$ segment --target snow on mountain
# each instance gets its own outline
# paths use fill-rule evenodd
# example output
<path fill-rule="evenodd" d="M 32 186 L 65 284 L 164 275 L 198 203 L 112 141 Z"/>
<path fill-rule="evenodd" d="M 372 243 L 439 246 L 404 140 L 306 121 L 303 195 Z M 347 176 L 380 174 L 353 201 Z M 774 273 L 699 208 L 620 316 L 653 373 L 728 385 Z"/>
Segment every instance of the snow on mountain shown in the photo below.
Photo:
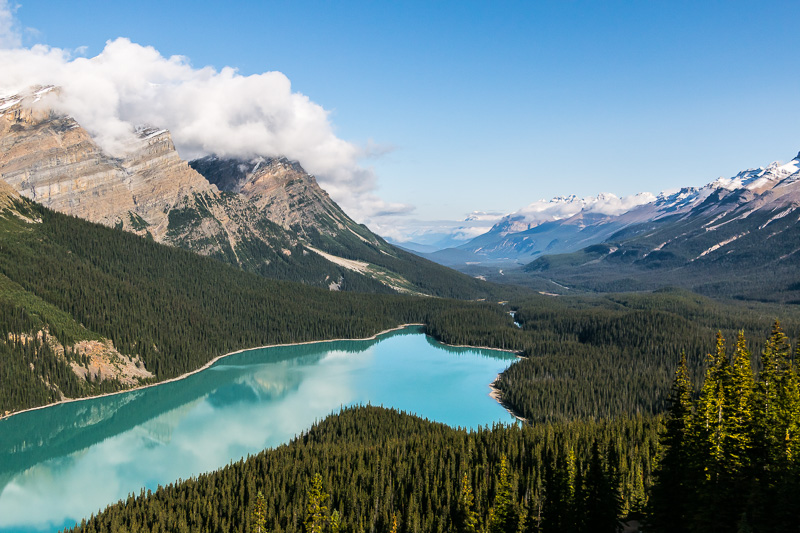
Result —
<path fill-rule="evenodd" d="M 621 198 L 609 193 L 602 193 L 595 198 L 590 197 L 584 209 L 585 212 L 607 215 L 618 215 L 628 211 L 640 205 L 650 203 L 656 200 L 656 196 L 648 192 L 643 192 Z"/>
<path fill-rule="evenodd" d="M 722 176 L 707 186 L 714 188 L 723 188 L 730 191 L 741 189 L 751 190 L 760 192 L 771 188 L 776 184 L 791 175 L 797 173 L 800 168 L 800 152 L 797 157 L 785 164 L 781 164 L 777 162 L 772 163 L 765 168 L 750 169 L 743 171 L 731 178 L 724 178 Z"/>
<path fill-rule="evenodd" d="M 574 195 L 556 197 L 550 200 L 539 200 L 505 217 L 494 226 L 493 230 L 505 235 L 528 230 L 544 223 L 567 219 L 576 215 L 580 212 L 604 215 L 618 215 L 628 211 L 637 206 L 655 201 L 656 197 L 648 191 L 621 198 L 611 193 L 601 193 L 596 196 L 580 198 Z"/>
<path fill-rule="evenodd" d="M 800 153 L 794 159 L 787 163 L 773 163 L 767 166 L 743 171 L 730 178 L 720 178 L 702 187 L 689 187 L 661 192 L 658 196 L 645 192 L 621 198 L 608 192 L 584 198 L 572 195 L 534 202 L 502 218 L 487 232 L 457 247 L 458 253 L 443 250 L 429 258 L 458 268 L 459 264 L 512 264 L 529 260 L 543 254 L 566 253 L 622 235 L 632 235 L 646 227 L 641 224 L 654 223 L 676 217 L 682 219 L 701 213 L 708 216 L 706 231 L 713 231 L 721 224 L 728 224 L 727 214 L 737 210 L 737 220 L 746 218 L 755 211 L 767 208 L 773 211 L 774 221 L 786 216 L 800 205 L 800 189 L 796 186 L 800 179 Z"/>

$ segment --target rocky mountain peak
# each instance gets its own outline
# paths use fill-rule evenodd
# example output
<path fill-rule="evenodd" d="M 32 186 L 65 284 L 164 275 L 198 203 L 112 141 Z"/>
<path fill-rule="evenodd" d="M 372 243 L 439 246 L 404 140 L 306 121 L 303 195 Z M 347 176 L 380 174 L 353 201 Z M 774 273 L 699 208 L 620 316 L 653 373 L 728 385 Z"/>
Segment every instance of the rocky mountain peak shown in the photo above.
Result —
<path fill-rule="evenodd" d="M 189 165 L 222 190 L 241 194 L 266 214 L 269 219 L 282 227 L 296 231 L 303 237 L 313 233 L 334 236 L 354 228 L 358 225 L 348 217 L 318 184 L 314 176 L 307 173 L 298 162 L 279 156 L 272 157 L 264 156 L 247 159 L 209 156 L 192 161 Z"/>
<path fill-rule="evenodd" d="M 23 95 L 5 99 L 3 113 L 0 117 L 0 177 L 25 196 L 54 209 L 96 222 L 149 233 L 159 240 L 167 231 L 169 210 L 184 199 L 197 193 L 213 193 L 217 190 L 179 158 L 168 131 L 150 127 L 138 128 L 131 137 L 122 157 L 113 156 L 103 151 L 87 131 L 72 118 L 53 109 L 43 97 L 55 88 L 37 88 Z"/>

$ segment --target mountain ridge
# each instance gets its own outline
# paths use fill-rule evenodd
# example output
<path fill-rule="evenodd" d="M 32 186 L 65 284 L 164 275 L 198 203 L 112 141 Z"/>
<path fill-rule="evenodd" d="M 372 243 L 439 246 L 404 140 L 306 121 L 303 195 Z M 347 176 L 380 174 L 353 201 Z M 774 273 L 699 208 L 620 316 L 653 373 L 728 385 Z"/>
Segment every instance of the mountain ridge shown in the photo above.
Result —
<path fill-rule="evenodd" d="M 139 127 L 132 133 L 124 154 L 107 154 L 84 128 L 71 117 L 57 111 L 58 87 L 36 87 L 23 94 L 0 98 L 0 176 L 22 195 L 56 210 L 210 256 L 268 277 L 297 281 L 334 290 L 355 290 L 373 292 L 395 292 L 471 298 L 487 296 L 493 290 L 474 279 L 427 262 L 394 247 L 348 217 L 318 184 L 298 163 L 279 157 L 261 159 L 237 186 L 217 186 L 179 157 L 168 130 L 150 126 Z M 353 268 L 352 260 L 367 263 L 367 268 Z"/>
<path fill-rule="evenodd" d="M 488 232 L 452 249 L 446 249 L 421 255 L 446 265 L 465 270 L 465 265 L 480 265 L 509 268 L 523 265 L 539 257 L 550 254 L 569 253 L 613 238 L 617 234 L 640 224 L 656 221 L 674 215 L 685 215 L 700 207 L 709 199 L 721 202 L 737 190 L 736 201 L 776 202 L 786 194 L 794 194 L 786 188 L 800 180 L 800 152 L 797 157 L 785 164 L 773 163 L 767 166 L 742 171 L 730 178 L 719 178 L 702 187 L 685 187 L 674 192 L 663 192 L 656 196 L 644 193 L 620 199 L 613 195 L 602 193 L 596 197 L 582 200 L 573 195 L 537 202 L 505 217 Z M 614 198 L 621 204 L 630 198 L 636 205 L 629 209 L 613 209 Z M 612 208 L 608 209 L 600 201 L 612 199 Z M 526 208 L 533 214 L 526 215 Z"/>
<path fill-rule="evenodd" d="M 743 172 L 728 180 L 717 181 L 703 188 L 676 194 L 657 203 L 657 215 L 621 229 L 602 242 L 570 253 L 541 257 L 523 267 L 529 278 L 521 281 L 528 284 L 550 280 L 564 286 L 594 291 L 647 290 L 667 285 L 681 286 L 706 295 L 749 300 L 755 299 L 793 303 L 800 303 L 800 275 L 796 267 L 800 244 L 800 154 L 788 163 Z"/>

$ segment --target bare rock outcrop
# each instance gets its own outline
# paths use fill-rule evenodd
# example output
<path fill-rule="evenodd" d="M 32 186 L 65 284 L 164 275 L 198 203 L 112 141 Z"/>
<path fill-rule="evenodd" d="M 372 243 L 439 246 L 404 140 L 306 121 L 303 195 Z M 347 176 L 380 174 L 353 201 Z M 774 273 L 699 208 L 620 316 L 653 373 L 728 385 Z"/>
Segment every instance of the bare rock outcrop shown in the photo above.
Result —
<path fill-rule="evenodd" d="M 167 230 L 169 210 L 179 202 L 196 193 L 217 193 L 216 189 L 178 157 L 168 131 L 144 128 L 132 134 L 126 155 L 120 159 L 105 153 L 73 118 L 58 113 L 42 101 L 42 89 L 28 94 L 0 100 L 0 177 L 26 197 L 53 209 L 110 226 L 117 225 L 136 231 L 146 228 L 158 240 L 163 240 Z"/>
<path fill-rule="evenodd" d="M 156 241 L 188 248 L 202 254 L 224 256 L 238 262 L 237 246 L 242 239 L 260 240 L 275 250 L 292 244 L 287 237 L 276 239 L 272 228 L 266 228 L 257 215 L 257 210 L 239 195 L 223 197 L 217 188 L 179 157 L 168 130 L 140 126 L 132 135 L 123 156 L 117 157 L 105 152 L 73 118 L 57 112 L 48 103 L 48 99 L 57 97 L 58 88 L 34 88 L 26 94 L 0 99 L 0 179 L 24 196 L 55 210 L 106 225 L 153 237 Z"/>
<path fill-rule="evenodd" d="M 190 165 L 221 190 L 237 193 L 243 196 L 273 222 L 286 229 L 292 229 L 304 238 L 313 233 L 336 237 L 345 232 L 373 245 L 378 242 L 370 232 L 364 231 L 333 201 L 325 190 L 320 187 L 314 176 L 306 172 L 297 161 L 291 161 L 284 157 L 258 157 L 247 160 L 210 156 L 192 161 Z"/>

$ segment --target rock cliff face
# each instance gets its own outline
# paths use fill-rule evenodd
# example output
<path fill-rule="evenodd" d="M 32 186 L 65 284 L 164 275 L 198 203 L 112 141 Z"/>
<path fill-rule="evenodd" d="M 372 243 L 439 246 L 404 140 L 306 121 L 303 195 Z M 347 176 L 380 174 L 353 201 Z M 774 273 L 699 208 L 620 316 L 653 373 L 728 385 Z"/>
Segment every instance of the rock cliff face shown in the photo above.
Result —
<path fill-rule="evenodd" d="M 292 280 L 337 290 L 394 291 L 449 295 L 460 294 L 461 287 L 475 291 L 474 281 L 399 251 L 350 218 L 299 164 L 280 157 L 262 157 L 247 161 L 210 157 L 188 164 L 179 157 L 168 131 L 144 126 L 134 131 L 121 157 L 105 152 L 85 129 L 72 118 L 53 110 L 59 95 L 58 88 L 35 88 L 22 95 L 0 98 L 0 177 L 23 196 L 56 210 L 216 258 L 268 277 Z"/>
<path fill-rule="evenodd" d="M 301 237 L 312 240 L 319 234 L 338 238 L 342 233 L 359 238 L 376 245 L 381 243 L 372 233 L 355 223 L 330 197 L 318 184 L 315 178 L 304 170 L 298 162 L 289 160 L 284 157 L 259 157 L 247 160 L 210 156 L 190 162 L 191 166 L 220 189 L 240 194 L 246 198 L 272 221 L 285 229 L 297 232 Z"/>
<path fill-rule="evenodd" d="M 107 225 L 121 226 L 129 230 L 140 232 L 149 231 L 156 240 L 165 240 L 168 228 L 168 212 L 177 205 L 190 201 L 195 194 L 216 194 L 217 190 L 179 158 L 168 131 L 142 128 L 133 135 L 126 155 L 122 158 L 115 158 L 103 152 L 86 131 L 70 117 L 58 114 L 43 105 L 35 105 L 41 96 L 41 91 L 0 101 L 0 177 L 25 196 L 50 208 Z"/>
<path fill-rule="evenodd" d="M 296 245 L 296 239 L 268 221 L 242 196 L 222 193 L 179 157 L 168 131 L 145 127 L 133 132 L 124 157 L 115 157 L 103 151 L 86 131 L 72 118 L 56 112 L 46 105 L 48 94 L 58 89 L 45 88 L 0 100 L 0 177 L 23 196 L 56 210 L 95 222 L 150 236 L 157 241 L 186 248 L 256 270 L 270 264 L 285 251 Z M 250 253 L 240 254 L 242 241 L 246 241 Z M 253 247 L 262 249 L 253 253 Z"/>

